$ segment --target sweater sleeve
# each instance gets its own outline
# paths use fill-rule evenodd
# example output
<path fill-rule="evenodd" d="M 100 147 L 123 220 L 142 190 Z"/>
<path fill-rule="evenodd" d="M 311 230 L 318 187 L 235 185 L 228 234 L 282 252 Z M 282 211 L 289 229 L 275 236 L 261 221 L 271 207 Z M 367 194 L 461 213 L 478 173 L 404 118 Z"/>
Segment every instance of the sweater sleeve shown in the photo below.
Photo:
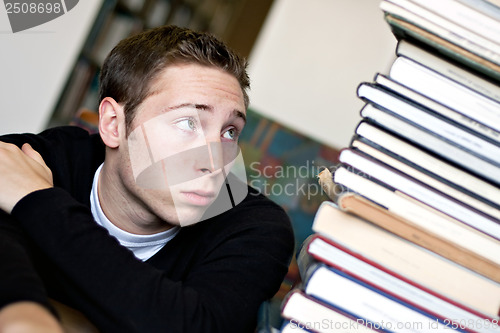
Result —
<path fill-rule="evenodd" d="M 27 245 L 27 240 L 17 221 L 11 216 L 0 210 L 0 308 L 13 302 L 20 301 L 29 301 L 36 302 L 43 305 L 54 313 L 55 313 L 50 304 L 43 284 L 34 266 L 31 254 Z"/>
<path fill-rule="evenodd" d="M 252 332 L 255 328 L 256 313 L 260 304 L 276 292 L 285 273 L 293 250 L 293 235 L 286 214 L 275 205 L 259 204 L 245 208 L 230 219 L 249 219 L 226 231 L 222 230 L 199 262 L 180 280 L 172 281 L 164 271 L 136 259 L 131 252 L 124 248 L 102 228 L 96 227 L 89 209 L 76 201 L 64 190 L 54 188 L 34 192 L 22 199 L 14 208 L 12 214 L 47 256 L 51 257 L 72 284 L 72 289 L 67 291 L 81 304 L 83 312 L 104 332 Z"/>

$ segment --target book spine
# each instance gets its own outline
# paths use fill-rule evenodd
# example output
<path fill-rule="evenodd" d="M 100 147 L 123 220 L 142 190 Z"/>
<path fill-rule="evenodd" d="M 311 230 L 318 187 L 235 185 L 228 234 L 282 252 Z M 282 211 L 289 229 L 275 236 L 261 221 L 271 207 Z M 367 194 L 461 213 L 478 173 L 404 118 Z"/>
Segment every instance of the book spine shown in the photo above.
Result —
<path fill-rule="evenodd" d="M 465 37 L 472 38 L 478 36 L 482 39 L 487 40 L 493 45 L 500 45 L 500 22 L 470 7 L 466 6 L 455 0 L 442 0 L 438 1 L 428 0 L 412 0 L 408 1 L 402 0 L 390 0 L 397 4 L 399 3 L 412 11 L 426 17 L 431 21 L 441 26 L 446 27 L 450 30 Z"/>
<path fill-rule="evenodd" d="M 402 301 L 343 272 L 332 267 L 322 266 L 317 268 L 315 272 L 307 282 L 305 289 L 306 293 L 318 298 L 334 307 L 338 307 L 342 311 L 350 314 L 366 322 L 367 327 L 374 327 L 387 332 L 397 332 L 402 330 L 404 323 L 416 323 L 419 328 L 415 331 L 435 329 L 437 331 L 448 331 L 452 326 L 446 326 L 445 321 Z M 456 328 L 459 331 L 465 332 L 466 330 Z M 374 308 L 372 304 L 379 304 Z M 329 289 L 324 287 L 329 285 Z"/>
<path fill-rule="evenodd" d="M 412 305 L 443 319 L 448 319 L 453 318 L 454 321 L 470 322 L 480 321 L 485 319 L 492 320 L 486 316 L 450 299 L 429 290 L 404 277 L 394 273 L 383 266 L 379 265 L 331 240 L 318 236 L 311 243 L 309 249 L 309 253 L 317 260 L 329 266 L 339 270 L 367 284 L 379 289 Z M 316 266 L 320 266 L 320 264 L 312 264 Z"/>
<path fill-rule="evenodd" d="M 464 65 L 482 73 L 492 79 L 500 82 L 500 66 L 485 58 L 479 56 L 470 51 L 466 48 L 455 45 L 425 30 L 411 24 L 392 15 L 388 14 L 384 18 L 389 24 L 395 36 L 400 39 L 411 39 L 419 41 L 433 48 L 445 56 L 464 64 Z"/>
<path fill-rule="evenodd" d="M 490 42 L 473 33 L 471 33 L 454 26 L 455 30 L 451 30 L 444 28 L 440 25 L 435 23 L 435 21 L 427 20 L 411 11 L 396 4 L 388 1 L 382 1 L 380 6 L 383 11 L 410 22 L 456 45 L 490 61 L 500 66 L 500 46 Z M 412 6 L 410 3 L 412 10 L 421 11 L 418 6 Z M 435 20 L 440 21 L 438 17 L 431 15 Z M 459 33 L 454 32 L 459 29 Z"/>
<path fill-rule="evenodd" d="M 472 172 L 482 178 L 496 184 L 500 185 L 500 168 L 449 142 L 440 139 L 419 127 L 416 127 L 385 111 L 368 104 L 361 110 L 361 116 L 366 119 L 369 119 L 383 128 L 389 131 L 405 138 L 416 145 L 434 153 L 443 158 L 463 168 Z"/>
<path fill-rule="evenodd" d="M 433 155 L 365 121 L 361 121 L 355 129 L 355 135 L 359 140 L 364 142 L 398 158 L 406 161 L 414 167 L 435 176 L 440 180 L 469 194 L 500 210 L 500 189 L 484 181 L 461 169 L 460 169 Z"/>

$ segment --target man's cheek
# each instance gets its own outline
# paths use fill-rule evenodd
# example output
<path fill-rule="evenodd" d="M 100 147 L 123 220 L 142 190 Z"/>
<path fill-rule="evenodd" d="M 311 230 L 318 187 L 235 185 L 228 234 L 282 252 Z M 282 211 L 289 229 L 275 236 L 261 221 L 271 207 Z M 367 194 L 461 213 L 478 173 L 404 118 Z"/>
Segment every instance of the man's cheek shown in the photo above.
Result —
<path fill-rule="evenodd" d="M 136 185 L 144 189 L 167 190 L 170 186 L 166 172 L 166 167 L 164 161 L 159 161 L 147 167 L 139 173 L 135 179 Z"/>

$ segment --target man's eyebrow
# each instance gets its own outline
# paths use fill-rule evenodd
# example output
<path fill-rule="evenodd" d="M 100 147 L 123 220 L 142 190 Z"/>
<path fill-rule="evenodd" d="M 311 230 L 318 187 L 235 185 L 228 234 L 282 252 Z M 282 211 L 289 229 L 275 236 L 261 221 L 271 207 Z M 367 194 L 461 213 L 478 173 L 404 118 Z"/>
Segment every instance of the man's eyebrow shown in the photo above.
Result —
<path fill-rule="evenodd" d="M 246 121 L 247 121 L 245 113 L 242 112 L 238 110 L 234 110 L 233 113 L 236 117 L 243 119 L 243 120 L 246 125 Z"/>
<path fill-rule="evenodd" d="M 194 108 L 198 110 L 202 110 L 212 112 L 214 110 L 212 106 L 204 104 L 184 103 L 170 107 L 166 110 L 174 110 L 183 108 L 187 107 L 192 108 Z M 235 109 L 234 111 L 233 109 L 233 115 L 238 118 L 241 118 L 246 124 L 246 117 L 245 113 L 239 110 Z"/>
<path fill-rule="evenodd" d="M 202 110 L 213 111 L 213 109 L 211 106 L 203 104 L 185 103 L 181 103 L 183 104 L 180 104 L 168 107 L 167 110 L 174 110 L 184 108 L 193 108 L 198 110 Z"/>

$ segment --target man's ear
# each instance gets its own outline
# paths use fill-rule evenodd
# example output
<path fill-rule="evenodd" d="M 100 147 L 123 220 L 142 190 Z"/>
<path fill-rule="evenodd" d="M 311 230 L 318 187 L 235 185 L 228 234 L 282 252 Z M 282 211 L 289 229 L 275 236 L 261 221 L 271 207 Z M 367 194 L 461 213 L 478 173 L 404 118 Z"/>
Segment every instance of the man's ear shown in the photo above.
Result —
<path fill-rule="evenodd" d="M 109 97 L 105 97 L 101 102 L 99 108 L 99 132 L 101 137 L 103 141 L 108 147 L 113 148 L 117 148 L 120 143 L 120 136 L 125 135 L 123 107 L 116 102 L 113 98 Z"/>

